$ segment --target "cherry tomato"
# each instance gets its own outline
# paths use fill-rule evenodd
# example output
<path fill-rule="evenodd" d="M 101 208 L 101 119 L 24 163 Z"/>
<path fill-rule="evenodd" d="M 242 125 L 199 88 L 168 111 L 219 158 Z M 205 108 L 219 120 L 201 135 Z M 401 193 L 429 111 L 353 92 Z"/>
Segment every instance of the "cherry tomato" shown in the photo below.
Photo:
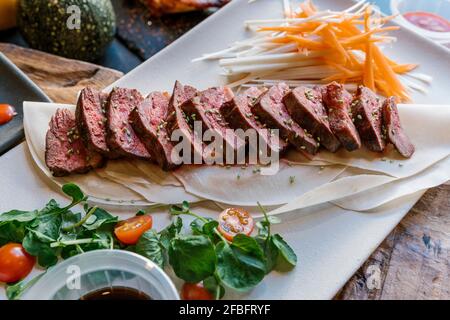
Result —
<path fill-rule="evenodd" d="M 243 209 L 235 208 L 228 208 L 221 212 L 219 216 L 219 223 L 218 230 L 227 240 L 231 241 L 237 234 L 241 234 L 250 235 L 254 228 L 254 221 L 252 217 L 248 212 Z"/>
<path fill-rule="evenodd" d="M 17 114 L 12 106 L 7 104 L 0 104 L 0 125 L 4 124 L 8 122 Z"/>
<path fill-rule="evenodd" d="M 116 226 L 114 232 L 116 236 L 121 242 L 125 244 L 130 245 L 136 244 L 139 239 L 144 232 L 152 228 L 152 223 L 153 223 L 151 215 L 143 215 L 141 216 L 136 216 L 120 222 Z"/>
<path fill-rule="evenodd" d="M 10 243 L 5 245 L 0 248 L 0 282 L 4 282 L 9 283 L 16 282 L 26 277 L 31 271 L 35 263 L 35 258 L 27 253 L 21 244 L 15 243 Z"/>
<path fill-rule="evenodd" d="M 193 283 L 184 283 L 182 287 L 181 294 L 182 299 L 185 300 L 213 300 L 213 296 L 212 295 L 208 290 L 204 288 L 203 284 L 199 283 L 195 284 Z"/>

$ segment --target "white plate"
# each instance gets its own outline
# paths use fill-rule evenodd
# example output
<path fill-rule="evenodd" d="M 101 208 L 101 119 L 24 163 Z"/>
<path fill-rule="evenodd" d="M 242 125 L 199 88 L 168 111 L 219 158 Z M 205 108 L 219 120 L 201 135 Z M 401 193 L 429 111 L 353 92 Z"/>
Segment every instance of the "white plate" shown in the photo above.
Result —
<path fill-rule="evenodd" d="M 284 223 L 275 227 L 275 232 L 280 232 L 293 247 L 299 258 L 299 265 L 289 273 L 271 273 L 256 289 L 240 297 L 252 299 L 331 299 L 405 215 L 425 191 L 417 193 L 400 199 L 369 214 L 358 213 L 341 209 L 331 204 L 327 204 L 301 211 L 310 214 L 299 216 L 297 211 L 283 216 Z M 190 63 L 191 59 L 205 53 L 221 49 L 229 43 L 242 38 L 246 35 L 241 23 L 247 19 L 279 17 L 282 11 L 281 0 L 259 0 L 251 4 L 246 0 L 235 0 L 161 52 L 118 81 L 113 86 L 136 87 L 144 93 L 154 90 L 171 90 L 175 79 L 202 88 L 223 83 L 217 75 L 219 70 L 215 63 Z M 3 173 L 0 189 L 0 212 L 15 208 L 32 209 L 40 207 L 50 198 L 63 199 L 58 191 L 49 187 L 44 181 L 34 166 L 26 147 L 22 144 L 0 158 L 0 167 Z M 406 30 L 397 32 L 398 40 L 394 47 L 387 50 L 393 58 L 401 62 L 411 62 L 420 63 L 420 71 L 431 75 L 435 78 L 428 96 L 414 95 L 414 101 L 418 103 L 447 103 L 448 89 L 447 75 L 450 74 L 450 57 L 445 49 L 440 48 L 432 42 Z M 315 0 L 315 3 L 322 8 L 341 9 L 351 6 L 352 1 Z M 164 214 L 159 214 L 154 216 L 155 228 L 159 228 L 168 223 L 168 217 Z M 214 208 L 193 208 L 203 214 L 215 214 Z M 124 217 L 132 214 L 124 209 L 115 209 L 111 211 Z"/>

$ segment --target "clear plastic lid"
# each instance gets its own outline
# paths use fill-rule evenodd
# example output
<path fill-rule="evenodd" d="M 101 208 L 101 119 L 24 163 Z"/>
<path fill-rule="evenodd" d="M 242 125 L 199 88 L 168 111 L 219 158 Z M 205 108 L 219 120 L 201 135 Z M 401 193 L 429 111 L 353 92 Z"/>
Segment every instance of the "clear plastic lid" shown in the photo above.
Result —
<path fill-rule="evenodd" d="M 120 287 L 133 289 L 144 294 L 154 300 L 179 300 L 179 295 L 172 281 L 164 271 L 151 261 L 141 256 L 131 252 L 119 250 L 97 250 L 75 256 L 66 260 L 52 268 L 33 286 L 23 294 L 22 299 L 27 300 L 77 300 L 89 293 L 108 288 Z"/>

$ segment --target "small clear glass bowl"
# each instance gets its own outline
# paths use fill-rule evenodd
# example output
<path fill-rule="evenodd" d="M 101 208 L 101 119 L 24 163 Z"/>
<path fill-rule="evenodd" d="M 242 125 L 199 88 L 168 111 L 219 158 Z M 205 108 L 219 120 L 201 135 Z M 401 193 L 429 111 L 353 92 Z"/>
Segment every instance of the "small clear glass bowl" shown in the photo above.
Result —
<path fill-rule="evenodd" d="M 96 250 L 75 256 L 64 261 L 52 268 L 33 286 L 22 295 L 22 300 L 77 300 L 90 293 L 103 289 L 120 287 L 133 289 L 155 300 L 180 300 L 179 295 L 172 281 L 164 271 L 151 261 L 144 257 L 131 252 L 119 250 Z"/>

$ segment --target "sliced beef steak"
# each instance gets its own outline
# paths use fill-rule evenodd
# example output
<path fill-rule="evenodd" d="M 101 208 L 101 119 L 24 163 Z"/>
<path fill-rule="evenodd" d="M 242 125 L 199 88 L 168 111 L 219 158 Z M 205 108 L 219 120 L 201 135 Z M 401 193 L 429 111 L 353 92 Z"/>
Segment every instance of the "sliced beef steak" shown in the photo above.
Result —
<path fill-rule="evenodd" d="M 152 159 L 160 165 L 162 169 L 168 171 L 179 166 L 172 161 L 172 154 L 173 146 L 167 132 L 167 124 L 166 120 L 168 115 L 169 98 L 168 94 L 157 92 L 153 92 L 139 105 L 133 110 L 130 116 L 130 120 L 133 128 L 140 138 L 151 155 Z"/>
<path fill-rule="evenodd" d="M 382 152 L 385 147 L 385 142 L 382 136 L 382 123 L 381 104 L 375 94 L 368 88 L 361 86 L 359 86 L 352 103 L 351 104 L 351 114 L 355 125 L 365 146 L 370 150 L 376 152 Z"/>
<path fill-rule="evenodd" d="M 256 87 L 251 87 L 242 94 L 235 97 L 221 106 L 221 113 L 225 119 L 233 129 L 243 129 L 244 131 L 250 129 L 255 130 L 260 140 L 261 138 L 267 146 L 269 156 L 272 152 L 281 153 L 287 149 L 288 144 L 278 136 L 271 134 L 270 129 L 267 129 L 265 124 L 256 119 L 252 111 L 252 107 L 260 95 L 264 93 L 267 90 L 261 90 Z"/>
<path fill-rule="evenodd" d="M 203 131 L 210 130 L 216 134 L 222 140 L 224 148 L 221 155 L 223 155 L 223 151 L 227 152 L 231 151 L 231 154 L 236 154 L 239 150 L 243 150 L 245 147 L 245 141 L 238 137 L 230 127 L 221 113 L 220 110 L 223 104 L 229 101 L 234 97 L 233 93 L 230 89 L 222 87 L 214 87 L 197 93 L 193 98 L 183 104 L 182 108 L 186 116 L 193 121 L 197 120 L 201 121 Z M 211 155 L 212 157 L 216 157 L 216 155 Z"/>
<path fill-rule="evenodd" d="M 289 87 L 283 82 L 272 87 L 265 93 L 260 96 L 253 107 L 253 111 L 260 121 L 273 129 L 279 129 L 281 137 L 291 143 L 295 147 L 300 150 L 308 152 L 310 154 L 315 154 L 318 149 L 318 143 L 295 122 L 289 114 L 283 102 L 283 98 L 289 91 Z"/>
<path fill-rule="evenodd" d="M 305 87 L 297 87 L 286 95 L 283 100 L 286 107 L 293 120 L 297 122 L 306 131 L 312 134 L 315 139 L 329 151 L 336 152 L 339 148 L 341 144 L 330 128 L 327 114 L 322 102 L 322 95 L 320 91 L 316 89 L 312 89 Z"/>
<path fill-rule="evenodd" d="M 143 98 L 137 90 L 124 88 L 114 88 L 110 94 L 106 108 L 107 124 L 107 143 L 110 150 L 116 154 L 126 157 L 135 158 L 150 159 L 150 155 L 142 142 L 135 132 L 130 123 L 129 118 L 131 111 L 141 103 L 142 103 Z"/>
<path fill-rule="evenodd" d="M 54 176 L 63 176 L 75 173 L 85 173 L 94 168 L 100 167 L 104 164 L 103 157 L 98 153 L 87 149 L 83 143 L 77 128 L 74 114 L 66 109 L 58 109 L 52 118 L 49 124 L 49 129 L 46 135 L 46 141 L 45 160 L 47 166 Z"/>
<path fill-rule="evenodd" d="M 190 86 L 184 86 L 178 81 L 176 81 L 171 98 L 169 102 L 169 106 L 167 122 L 167 131 L 170 138 L 174 135 L 186 140 L 191 147 L 191 160 L 193 164 L 196 159 L 203 162 L 203 150 L 204 146 L 201 136 L 195 136 L 195 133 L 189 124 L 181 107 L 185 102 L 190 100 L 199 92 L 194 88 Z M 174 143 L 178 143 L 175 140 Z"/>
<path fill-rule="evenodd" d="M 411 157 L 415 151 L 415 147 L 410 141 L 408 137 L 405 133 L 401 125 L 400 118 L 398 112 L 397 106 L 394 97 L 390 97 L 385 100 L 382 106 L 382 114 L 383 132 L 389 142 L 392 143 L 401 155 L 407 158 Z"/>
<path fill-rule="evenodd" d="M 322 89 L 322 97 L 327 110 L 329 124 L 332 131 L 339 140 L 346 150 L 351 151 L 361 148 L 361 141 L 359 135 L 350 115 L 350 105 L 352 101 L 352 97 L 350 93 L 345 90 L 343 86 L 335 82 L 333 82 Z"/>
<path fill-rule="evenodd" d="M 106 136 L 106 118 L 105 111 L 108 95 L 92 88 L 87 87 L 81 91 L 78 100 L 76 110 L 76 120 L 78 128 L 88 148 L 107 156 L 111 158 L 117 157 L 111 153 L 107 145 Z"/>

